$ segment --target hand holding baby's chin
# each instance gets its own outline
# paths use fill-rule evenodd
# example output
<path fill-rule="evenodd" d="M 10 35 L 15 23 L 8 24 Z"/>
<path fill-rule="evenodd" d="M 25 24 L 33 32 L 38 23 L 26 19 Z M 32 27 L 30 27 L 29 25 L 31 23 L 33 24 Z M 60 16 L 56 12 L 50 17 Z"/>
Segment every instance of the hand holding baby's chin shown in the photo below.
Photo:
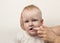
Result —
<path fill-rule="evenodd" d="M 47 40 L 47 30 L 48 30 L 46 26 L 41 26 L 34 29 L 38 30 L 37 31 L 37 36 L 43 40 L 45 40 L 43 41 Z"/>
<path fill-rule="evenodd" d="M 44 35 L 45 37 L 47 30 L 46 29 L 48 28 L 41 26 L 40 27 L 34 28 L 37 32 L 37 36 L 40 36 L 38 37 L 43 38 Z"/>
<path fill-rule="evenodd" d="M 37 36 L 41 38 L 42 40 L 47 41 L 53 42 L 56 37 L 56 36 L 51 29 L 46 26 L 41 26 L 37 28 L 35 28 L 37 31 Z"/>

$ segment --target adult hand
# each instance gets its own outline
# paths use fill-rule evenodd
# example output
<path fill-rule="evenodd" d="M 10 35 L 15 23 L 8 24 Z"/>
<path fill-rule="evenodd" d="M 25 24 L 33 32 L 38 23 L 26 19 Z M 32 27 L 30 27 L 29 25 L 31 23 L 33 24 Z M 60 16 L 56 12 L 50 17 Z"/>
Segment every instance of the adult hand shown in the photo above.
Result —
<path fill-rule="evenodd" d="M 50 42 L 54 42 L 54 41 L 57 36 L 56 35 L 52 30 L 52 29 L 46 26 L 42 26 L 35 28 L 37 31 L 37 36 L 41 38 L 42 40 Z"/>

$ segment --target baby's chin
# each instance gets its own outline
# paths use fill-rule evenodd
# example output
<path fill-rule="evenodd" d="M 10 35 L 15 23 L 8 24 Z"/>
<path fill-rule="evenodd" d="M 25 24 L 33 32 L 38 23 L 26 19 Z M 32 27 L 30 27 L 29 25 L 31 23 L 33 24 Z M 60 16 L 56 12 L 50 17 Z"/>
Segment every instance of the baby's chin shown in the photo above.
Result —
<path fill-rule="evenodd" d="M 28 33 L 32 36 L 36 36 L 37 35 L 37 31 L 35 30 L 33 29 L 35 28 L 30 28 Z"/>
<path fill-rule="evenodd" d="M 28 34 L 31 36 L 37 36 L 37 34 Z"/>
<path fill-rule="evenodd" d="M 29 32 L 28 34 L 31 36 L 37 36 L 37 33 L 35 32 Z"/>

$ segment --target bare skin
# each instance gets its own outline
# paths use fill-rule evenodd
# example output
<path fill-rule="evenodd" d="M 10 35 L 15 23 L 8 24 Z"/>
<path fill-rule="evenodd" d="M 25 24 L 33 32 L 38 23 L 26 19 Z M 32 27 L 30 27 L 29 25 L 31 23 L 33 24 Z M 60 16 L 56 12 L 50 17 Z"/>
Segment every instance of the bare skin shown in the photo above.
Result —
<path fill-rule="evenodd" d="M 51 27 L 53 31 L 54 31 L 56 35 L 60 36 L 60 26 L 53 26 L 55 27 Z"/>
<path fill-rule="evenodd" d="M 42 19 L 42 15 L 40 9 L 35 6 L 32 5 L 25 8 L 23 11 L 21 16 L 21 26 L 23 28 L 23 30 L 25 30 L 28 34 L 32 36 L 37 36 L 40 37 L 42 40 L 44 40 L 44 41 L 52 42 L 52 43 L 55 43 L 59 40 L 58 38 L 60 38 L 60 26 L 54 26 L 54 27 L 43 26 L 43 19 Z M 59 37 L 57 38 L 57 37 Z M 56 42 L 55 42 L 56 41 Z"/>
<path fill-rule="evenodd" d="M 57 37 L 54 42 L 55 43 L 60 43 L 60 37 Z"/>
<path fill-rule="evenodd" d="M 37 33 L 40 38 L 45 41 L 48 41 L 50 43 L 55 43 L 58 41 L 59 43 L 60 35 L 60 26 L 49 27 L 49 28 L 46 26 L 39 26 L 41 27 L 37 28 Z M 35 27 L 35 29 L 36 29 L 36 28 Z M 58 38 L 59 38 L 59 39 L 58 40 Z M 56 41 L 56 42 L 55 42 L 55 41 Z"/>

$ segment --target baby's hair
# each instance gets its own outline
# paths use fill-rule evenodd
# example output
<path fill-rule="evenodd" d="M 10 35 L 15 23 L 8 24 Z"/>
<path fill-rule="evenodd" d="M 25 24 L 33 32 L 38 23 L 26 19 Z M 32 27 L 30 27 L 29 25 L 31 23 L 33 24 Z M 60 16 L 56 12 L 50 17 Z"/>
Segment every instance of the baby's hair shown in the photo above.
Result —
<path fill-rule="evenodd" d="M 21 14 L 20 23 L 21 27 L 24 29 L 22 17 L 24 11 L 27 10 L 31 10 L 36 9 L 40 12 L 40 16 L 42 19 L 42 15 L 41 11 L 37 6 L 33 5 L 29 5 L 25 7 L 24 8 Z"/>
<path fill-rule="evenodd" d="M 24 10 L 26 9 L 30 10 L 28 9 L 32 9 L 35 8 L 40 10 L 37 6 L 33 5 L 28 5 L 30 6 L 26 6 L 24 9 Z"/>
<path fill-rule="evenodd" d="M 29 5 L 25 7 L 24 8 L 22 12 L 21 15 L 24 11 L 25 10 L 30 10 L 34 9 L 34 8 L 39 10 L 41 14 L 41 11 L 37 6 L 33 5 Z"/>

